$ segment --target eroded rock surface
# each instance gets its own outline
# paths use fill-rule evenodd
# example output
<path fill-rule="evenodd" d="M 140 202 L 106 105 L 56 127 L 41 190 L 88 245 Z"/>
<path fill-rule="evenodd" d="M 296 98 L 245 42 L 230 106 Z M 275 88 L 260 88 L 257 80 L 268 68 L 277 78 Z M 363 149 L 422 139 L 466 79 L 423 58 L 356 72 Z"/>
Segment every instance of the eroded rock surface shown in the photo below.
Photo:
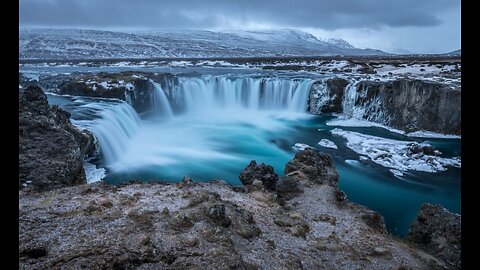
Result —
<path fill-rule="evenodd" d="M 434 205 L 426 203 L 422 205 L 416 219 L 410 228 L 407 236 L 407 240 L 426 251 L 445 260 L 449 265 L 456 269 L 461 269 L 461 216 L 457 214 L 451 213 L 446 209 L 440 205 Z"/>
<path fill-rule="evenodd" d="M 69 120 L 70 114 L 56 106 L 49 106 L 46 96 L 40 88 L 35 85 L 19 91 L 19 189 L 25 188 L 39 190 L 45 190 L 67 186 L 86 183 L 85 175 L 83 167 L 83 156 L 93 151 L 93 136 L 88 132 L 82 132 L 72 125 Z"/>
<path fill-rule="evenodd" d="M 243 189 L 230 186 L 220 180 L 204 183 L 197 183 L 188 178 L 176 184 L 148 183 L 130 183 L 114 187 L 102 183 L 64 188 L 41 193 L 27 193 L 20 190 L 19 215 L 19 252 L 21 269 L 79 268 L 102 269 L 320 269 L 445 269 L 449 265 L 445 261 L 413 247 L 385 233 L 383 219 L 379 214 L 367 208 L 350 202 L 343 197 L 339 201 L 338 176 L 329 156 L 309 148 L 298 153 L 287 165 L 285 171 L 290 177 L 289 182 L 303 191 L 297 193 L 288 200 L 277 200 L 281 193 L 286 194 L 284 189 L 279 193 L 265 189 Z"/>

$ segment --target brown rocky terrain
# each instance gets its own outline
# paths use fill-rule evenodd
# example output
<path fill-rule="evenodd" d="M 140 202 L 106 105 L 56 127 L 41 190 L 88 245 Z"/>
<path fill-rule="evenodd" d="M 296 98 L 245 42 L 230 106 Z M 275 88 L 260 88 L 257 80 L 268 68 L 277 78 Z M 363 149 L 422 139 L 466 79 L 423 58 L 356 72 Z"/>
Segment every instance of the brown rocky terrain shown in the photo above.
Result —
<path fill-rule="evenodd" d="M 292 194 L 285 188 L 280 188 L 281 192 L 271 191 L 265 188 L 258 174 L 250 174 L 254 178 L 247 187 L 232 187 L 219 180 L 205 183 L 197 183 L 188 178 L 176 184 L 148 183 L 131 183 L 118 186 L 111 186 L 101 183 L 63 188 L 40 193 L 21 190 L 19 208 L 19 252 L 21 269 L 191 269 L 459 269 L 455 263 L 440 256 L 436 257 L 387 233 L 381 215 L 365 207 L 349 202 L 337 187 L 338 176 L 329 156 L 309 148 L 297 153 L 294 159 L 287 164 L 285 170 L 286 176 L 276 182 L 279 188 L 285 180 L 290 183 Z"/>

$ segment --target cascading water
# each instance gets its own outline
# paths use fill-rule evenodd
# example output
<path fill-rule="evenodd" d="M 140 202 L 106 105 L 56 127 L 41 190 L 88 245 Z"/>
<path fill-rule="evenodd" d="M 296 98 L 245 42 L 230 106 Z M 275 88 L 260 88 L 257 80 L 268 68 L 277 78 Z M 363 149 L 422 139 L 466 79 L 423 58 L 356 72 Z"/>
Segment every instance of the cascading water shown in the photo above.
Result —
<path fill-rule="evenodd" d="M 97 103 L 87 103 L 81 106 L 83 107 L 87 107 L 97 113 L 97 117 L 92 120 L 73 120 L 72 122 L 80 127 L 90 129 L 94 134 L 98 141 L 105 164 L 112 164 L 120 158 L 125 152 L 127 147 L 130 143 L 131 139 L 135 136 L 138 131 L 141 121 L 141 120 L 136 111 L 128 104 L 124 102 L 117 102 L 111 103 L 99 102 Z"/>
<path fill-rule="evenodd" d="M 272 78 L 240 78 L 212 77 L 182 79 L 180 82 L 179 94 L 175 96 L 173 102 L 187 113 L 199 113 L 211 110 L 221 109 L 234 110 L 284 110 L 294 112 L 306 112 L 308 97 L 310 92 L 310 88 L 314 81 L 309 79 L 296 80 Z"/>
<path fill-rule="evenodd" d="M 346 86 L 344 94 L 343 103 L 342 101 L 343 109 L 343 114 L 348 117 L 361 118 L 362 115 L 359 115 L 358 109 L 356 112 L 355 109 L 355 104 L 357 100 L 358 93 L 357 92 L 357 81 L 352 81 Z"/>
<path fill-rule="evenodd" d="M 87 103 L 83 106 L 97 106 L 100 111 L 94 119 L 76 121 L 77 125 L 88 128 L 95 134 L 102 153 L 102 163 L 116 179 L 129 178 L 157 178 L 159 174 L 172 180 L 187 174 L 201 179 L 206 177 L 206 173 L 216 171 L 219 176 L 237 174 L 240 169 L 253 158 L 252 153 L 256 155 L 255 159 L 283 166 L 291 155 L 271 142 L 274 135 L 281 131 L 288 132 L 289 128 L 285 121 L 309 116 L 306 112 L 310 88 L 314 81 L 310 79 L 258 78 L 241 77 L 231 78 L 224 76 L 206 76 L 195 78 L 182 78 L 176 88 L 165 92 L 161 85 L 152 81 L 154 88 L 151 94 L 151 111 L 143 122 L 129 104 L 123 102 L 101 103 Z M 219 168 L 219 162 L 226 165 Z M 230 177 L 229 181 L 239 181 Z M 140 172 L 140 176 L 134 172 Z"/>
<path fill-rule="evenodd" d="M 151 97 L 153 117 L 158 118 L 164 118 L 168 119 L 173 117 L 173 111 L 167 98 L 164 91 L 159 83 L 158 83 L 151 81 L 154 87 L 154 90 Z"/>

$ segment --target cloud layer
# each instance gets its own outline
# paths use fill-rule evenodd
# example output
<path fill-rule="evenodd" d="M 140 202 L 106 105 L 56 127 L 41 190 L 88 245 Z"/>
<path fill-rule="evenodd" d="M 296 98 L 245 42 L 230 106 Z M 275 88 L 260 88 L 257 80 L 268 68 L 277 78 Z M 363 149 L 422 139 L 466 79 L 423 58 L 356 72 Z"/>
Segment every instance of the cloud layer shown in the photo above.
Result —
<path fill-rule="evenodd" d="M 313 0 L 241 0 L 237 1 L 221 0 L 174 0 L 170 1 L 154 0 L 20 0 L 20 26 L 44 26 L 100 28 L 209 29 L 280 28 L 307 28 L 325 31 L 360 30 L 371 30 L 380 32 L 385 29 L 409 28 L 414 29 L 446 27 L 451 30 L 452 26 L 447 27 L 446 24 L 458 19 L 456 33 L 459 47 L 459 23 L 460 0 L 337 0 L 333 1 Z"/>

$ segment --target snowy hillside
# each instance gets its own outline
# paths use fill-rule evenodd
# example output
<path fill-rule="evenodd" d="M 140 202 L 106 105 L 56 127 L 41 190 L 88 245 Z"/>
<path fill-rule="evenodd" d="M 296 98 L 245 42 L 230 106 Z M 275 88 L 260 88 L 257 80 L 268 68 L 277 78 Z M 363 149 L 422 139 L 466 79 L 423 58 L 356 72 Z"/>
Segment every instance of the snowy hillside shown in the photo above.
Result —
<path fill-rule="evenodd" d="M 163 31 L 133 32 L 118 32 L 94 30 L 60 29 L 21 29 L 19 47 L 20 59 L 74 59 L 97 58 L 143 58 L 166 57 L 247 57 L 270 56 L 310 56 L 333 55 L 367 55 L 386 54 L 380 50 L 360 49 L 355 48 L 345 41 L 340 39 L 319 40 L 309 33 L 293 30 L 251 31 L 229 31 L 217 32 L 197 30 Z"/>

